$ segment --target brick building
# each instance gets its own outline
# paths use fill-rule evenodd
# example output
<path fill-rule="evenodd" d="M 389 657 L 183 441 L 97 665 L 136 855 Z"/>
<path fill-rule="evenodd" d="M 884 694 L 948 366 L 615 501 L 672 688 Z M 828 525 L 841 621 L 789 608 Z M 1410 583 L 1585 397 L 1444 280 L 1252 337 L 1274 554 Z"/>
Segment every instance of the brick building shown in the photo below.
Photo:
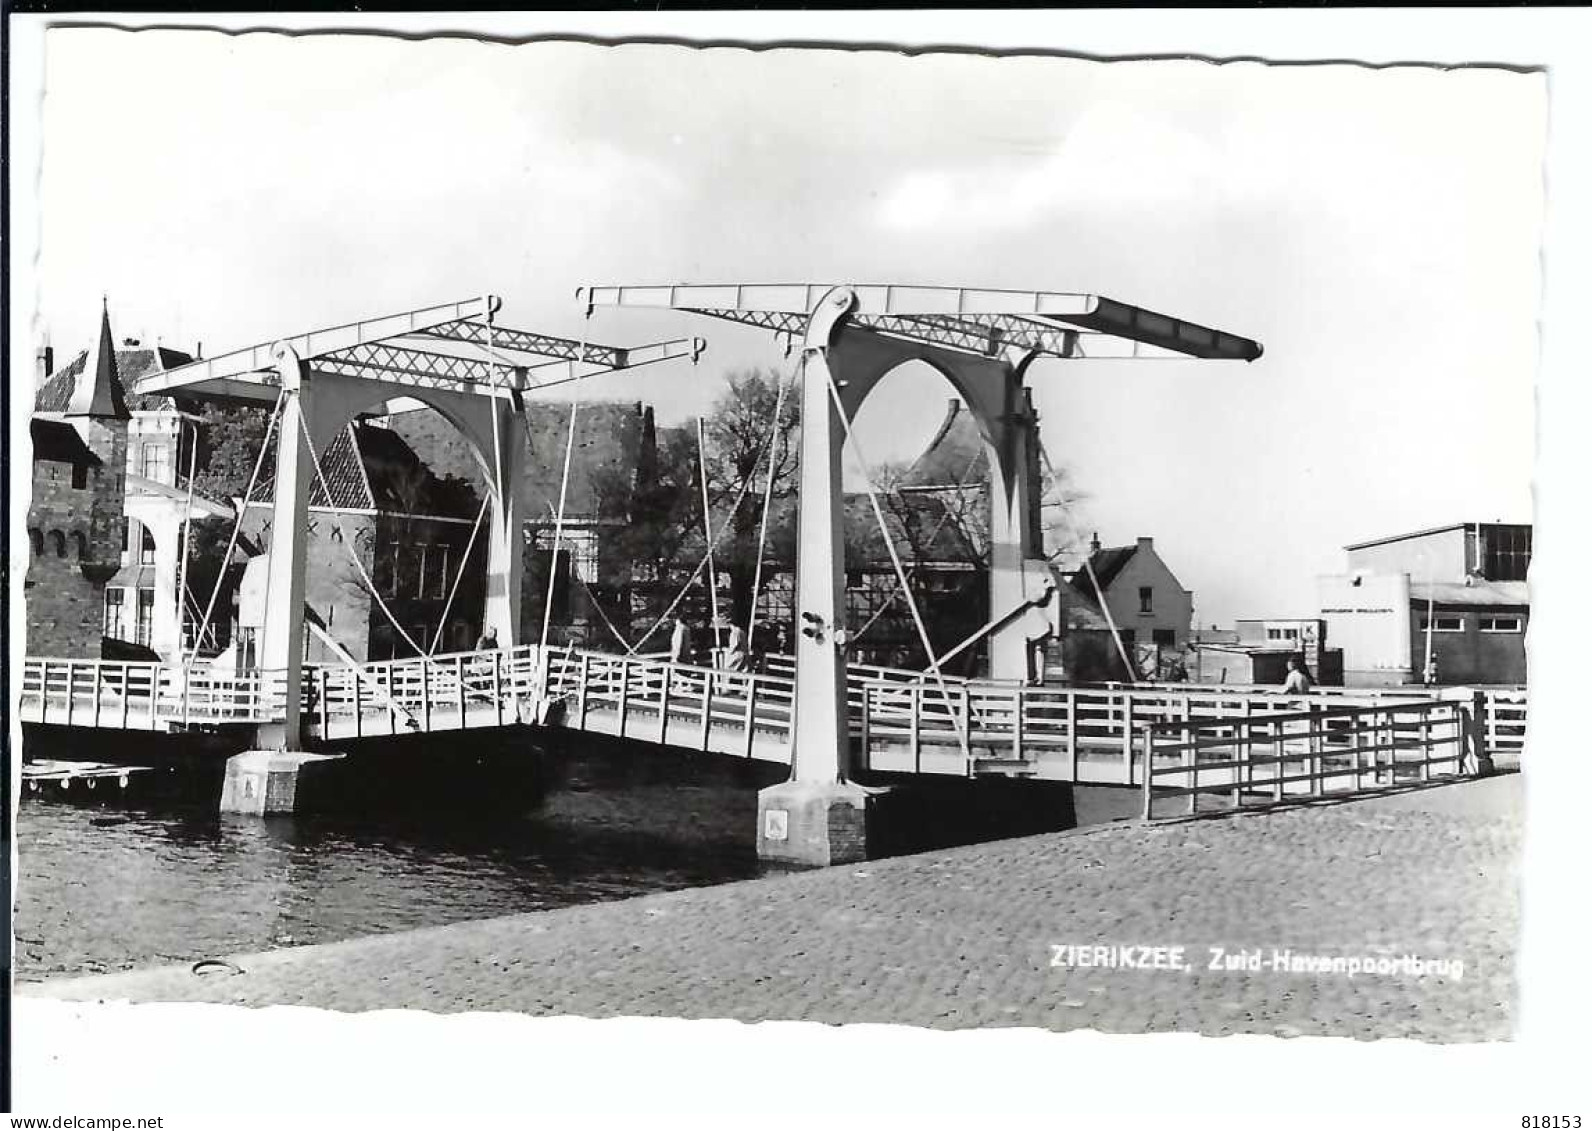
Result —
<path fill-rule="evenodd" d="M 123 534 L 123 506 L 129 410 L 118 375 L 108 312 L 104 310 L 95 344 L 66 372 L 51 375 L 37 388 L 30 428 L 32 443 L 32 492 L 27 518 L 30 552 L 25 583 L 29 655 L 100 657 L 106 585 L 119 569 Z M 48 350 L 40 351 L 41 370 L 49 370 L 52 359 Z"/>
<path fill-rule="evenodd" d="M 1193 615 L 1193 593 L 1184 588 L 1155 548 L 1153 537 L 1139 537 L 1133 545 L 1103 547 L 1096 536 L 1089 547 L 1088 569 L 1080 568 L 1067 575 L 1067 584 L 1058 589 L 1062 603 L 1064 666 L 1071 678 L 1082 680 L 1124 677 L 1121 653 L 1112 638 L 1113 627 L 1139 678 L 1165 678 L 1185 669 Z M 1095 588 L 1096 580 L 1104 597 L 1103 605 Z"/>
<path fill-rule="evenodd" d="M 36 431 L 66 420 L 74 397 L 99 397 L 122 411 L 117 464 L 120 475 L 115 564 L 101 591 L 98 637 L 90 651 L 172 658 L 179 653 L 180 623 L 191 629 L 199 616 L 192 593 L 186 594 L 180 616 L 177 589 L 186 580 L 180 567 L 185 521 L 190 517 L 231 517 L 231 507 L 187 492 L 187 471 L 202 421 L 172 397 L 130 394 L 127 387 L 142 377 L 194 361 L 193 355 L 157 344 L 148 348 L 132 337 L 116 344 L 110 333 L 108 312 L 102 311 L 102 324 L 94 348 L 80 352 L 56 370 L 50 347 L 39 350 L 39 382 L 35 397 Z M 62 500 L 62 505 L 82 505 L 84 500 Z M 44 451 L 57 449 L 47 441 Z"/>
<path fill-rule="evenodd" d="M 471 648 L 482 626 L 487 538 L 484 530 L 470 543 L 481 501 L 468 483 L 436 474 L 396 431 L 369 421 L 350 424 L 319 455 L 324 478 L 313 476 L 310 487 L 309 546 L 304 582 L 308 627 L 305 636 L 306 661 L 335 664 L 348 657 L 360 662 L 410 656 L 418 650 L 455 651 Z M 258 484 L 244 508 L 240 541 L 248 557 L 239 582 L 235 613 L 237 640 L 221 662 L 251 666 L 256 639 L 271 598 L 265 588 L 266 556 L 270 549 L 275 456 L 274 444 L 262 463 Z"/>
<path fill-rule="evenodd" d="M 527 414 L 529 455 L 526 470 L 526 509 L 520 633 L 524 641 L 540 638 L 550 570 L 557 573 L 552 590 L 551 640 L 585 641 L 609 649 L 617 644 L 602 623 L 605 617 L 625 633 L 629 630 L 630 563 L 613 549 L 614 534 L 626 525 L 624 493 L 646 461 L 645 449 L 657 447 L 651 407 L 634 402 L 582 402 L 578 408 L 561 537 L 555 537 L 571 408 L 567 402 L 537 401 Z M 487 492 L 486 474 L 453 425 L 433 409 L 423 407 L 390 414 L 382 423 L 420 456 L 436 475 L 467 481 L 479 495 Z"/>

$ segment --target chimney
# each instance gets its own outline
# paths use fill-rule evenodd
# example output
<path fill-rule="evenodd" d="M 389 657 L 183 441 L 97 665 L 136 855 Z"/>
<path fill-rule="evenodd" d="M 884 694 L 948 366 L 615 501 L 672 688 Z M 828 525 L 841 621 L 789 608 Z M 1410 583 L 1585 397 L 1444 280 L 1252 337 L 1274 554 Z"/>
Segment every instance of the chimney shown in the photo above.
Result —
<path fill-rule="evenodd" d="M 1143 550 L 1153 550 L 1153 537 L 1137 537 L 1137 548 Z"/>
<path fill-rule="evenodd" d="M 202 340 L 198 342 L 196 342 L 194 356 L 195 360 L 203 360 Z"/>
<path fill-rule="evenodd" d="M 1091 536 L 1090 549 L 1090 553 L 1099 553 L 1101 546 L 1097 531 Z"/>
<path fill-rule="evenodd" d="M 38 382 L 42 384 L 54 371 L 54 356 L 53 347 L 47 342 L 40 346 L 36 353 Z"/>

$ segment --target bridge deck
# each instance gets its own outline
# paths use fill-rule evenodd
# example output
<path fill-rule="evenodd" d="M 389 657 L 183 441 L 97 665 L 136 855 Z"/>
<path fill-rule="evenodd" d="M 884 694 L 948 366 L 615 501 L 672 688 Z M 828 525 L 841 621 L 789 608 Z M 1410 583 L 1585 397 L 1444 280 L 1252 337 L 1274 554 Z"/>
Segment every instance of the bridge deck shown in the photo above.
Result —
<path fill-rule="evenodd" d="M 1376 764 L 1379 782 L 1441 761 L 1459 766 L 1466 742 L 1460 705 L 1418 689 L 1331 692 L 1301 699 L 1258 688 L 1206 688 L 1192 685 L 1037 687 L 955 679 L 941 683 L 921 673 L 857 665 L 848 674 L 851 729 L 861 767 L 880 772 L 970 776 L 988 774 L 1066 781 L 1141 785 L 1147 744 L 1156 780 L 1172 774 L 1207 788 L 1243 786 L 1283 793 L 1361 784 L 1361 767 Z M 311 666 L 305 672 L 303 719 L 309 735 L 324 744 L 388 736 L 544 724 L 667 746 L 788 764 L 795 680 L 783 671 L 737 672 L 573 649 L 548 649 L 521 647 L 337 667 Z M 163 730 L 254 725 L 282 720 L 285 692 L 280 672 L 225 673 L 145 663 L 30 658 L 25 665 L 20 710 L 24 722 L 59 726 Z M 1525 692 L 1487 692 L 1481 732 L 1490 753 L 1517 751 L 1524 740 Z"/>

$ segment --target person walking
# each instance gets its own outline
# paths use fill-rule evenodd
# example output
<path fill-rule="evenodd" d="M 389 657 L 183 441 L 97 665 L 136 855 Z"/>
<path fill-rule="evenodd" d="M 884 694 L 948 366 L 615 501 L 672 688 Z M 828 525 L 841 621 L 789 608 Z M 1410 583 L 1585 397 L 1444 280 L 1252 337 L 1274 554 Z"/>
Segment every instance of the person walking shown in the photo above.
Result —
<path fill-rule="evenodd" d="M 683 617 L 676 617 L 670 638 L 669 661 L 675 663 L 682 663 L 686 662 L 689 645 L 689 630 Z"/>
<path fill-rule="evenodd" d="M 475 651 L 485 651 L 496 650 L 499 646 L 495 627 L 488 625 L 483 630 L 476 642 Z"/>
<path fill-rule="evenodd" d="M 723 670 L 735 672 L 745 670 L 747 663 L 747 654 L 744 631 L 737 624 L 729 628 L 728 642 L 723 652 L 722 666 Z"/>
<path fill-rule="evenodd" d="M 1284 694 L 1308 694 L 1314 685 L 1311 677 L 1301 657 L 1296 656 L 1290 658 L 1288 662 L 1288 671 L 1283 688 Z"/>

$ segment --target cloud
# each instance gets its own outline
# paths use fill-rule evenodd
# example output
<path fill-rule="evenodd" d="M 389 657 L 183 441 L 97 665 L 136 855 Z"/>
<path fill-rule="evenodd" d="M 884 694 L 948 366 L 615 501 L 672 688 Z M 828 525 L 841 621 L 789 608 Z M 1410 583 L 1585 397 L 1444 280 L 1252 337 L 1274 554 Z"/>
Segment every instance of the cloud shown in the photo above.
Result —
<path fill-rule="evenodd" d="M 885 227 L 912 229 L 947 224 L 995 229 L 1022 228 L 1055 216 L 1081 211 L 1191 207 L 1219 198 L 1241 182 L 1229 173 L 1218 144 L 1118 104 L 1108 103 L 1087 112 L 1057 137 L 1050 155 L 987 158 L 979 163 L 912 169 L 881 194 L 878 219 Z M 1252 179 L 1243 182 L 1252 193 L 1259 185 Z"/>

